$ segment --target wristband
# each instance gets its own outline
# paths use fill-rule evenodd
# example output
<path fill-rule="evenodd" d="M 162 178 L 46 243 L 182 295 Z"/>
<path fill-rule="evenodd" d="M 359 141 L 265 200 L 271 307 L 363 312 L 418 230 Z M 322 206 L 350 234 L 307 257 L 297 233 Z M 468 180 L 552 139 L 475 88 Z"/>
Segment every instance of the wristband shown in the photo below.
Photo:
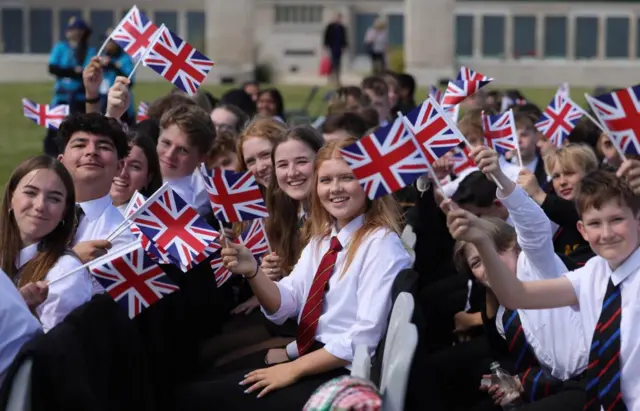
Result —
<path fill-rule="evenodd" d="M 256 270 L 254 274 L 250 277 L 245 276 L 243 277 L 247 280 L 250 280 L 256 277 L 258 273 L 259 269 L 259 265 L 257 264 Z"/>
<path fill-rule="evenodd" d="M 85 103 L 92 104 L 98 103 L 100 101 L 100 97 L 98 96 L 94 98 L 85 98 Z"/>

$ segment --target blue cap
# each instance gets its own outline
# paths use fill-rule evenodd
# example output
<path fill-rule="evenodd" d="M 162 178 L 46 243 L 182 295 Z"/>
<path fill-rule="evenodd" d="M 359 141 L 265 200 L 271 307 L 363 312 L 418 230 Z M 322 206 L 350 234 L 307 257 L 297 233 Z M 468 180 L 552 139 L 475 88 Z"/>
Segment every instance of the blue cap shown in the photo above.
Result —
<path fill-rule="evenodd" d="M 82 18 L 76 17 L 75 16 L 70 18 L 67 26 L 67 30 L 76 29 L 85 30 L 89 30 L 89 26 L 88 25 Z"/>

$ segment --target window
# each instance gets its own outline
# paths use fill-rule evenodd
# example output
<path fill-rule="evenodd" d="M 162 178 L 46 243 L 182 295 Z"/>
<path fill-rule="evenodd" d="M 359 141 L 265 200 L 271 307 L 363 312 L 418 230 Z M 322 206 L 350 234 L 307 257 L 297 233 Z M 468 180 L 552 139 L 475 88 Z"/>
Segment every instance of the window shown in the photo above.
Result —
<path fill-rule="evenodd" d="M 275 5 L 275 24 L 289 24 L 312 23 L 322 23 L 323 19 L 323 6 L 295 6 Z"/>
<path fill-rule="evenodd" d="M 483 42 L 482 47 L 482 54 L 487 57 L 503 57 L 505 49 L 505 16 L 483 16 L 482 38 Z"/>
<path fill-rule="evenodd" d="M 1 10 L 2 44 L 2 51 L 5 53 L 24 53 L 23 14 L 22 9 L 17 9 L 7 8 Z"/>
<path fill-rule="evenodd" d="M 68 25 L 72 17 L 82 18 L 82 10 L 78 9 L 61 9 L 59 12 L 59 39 L 65 39 L 65 34 Z"/>
<path fill-rule="evenodd" d="M 158 27 L 163 24 L 173 32 L 176 34 L 179 34 L 178 29 L 177 13 L 174 11 L 156 11 L 154 21 Z"/>
<path fill-rule="evenodd" d="M 117 23 L 114 23 L 114 12 L 109 10 L 90 10 L 90 24 L 93 32 L 90 41 L 90 45 L 96 48 L 96 53 L 106 38 L 106 33 L 109 28 L 113 29 Z"/>
<path fill-rule="evenodd" d="M 187 41 L 202 53 L 206 53 L 206 31 L 205 12 L 187 12 Z"/>
<path fill-rule="evenodd" d="M 567 50 L 566 51 L 567 27 L 567 19 L 564 17 L 545 17 L 544 24 L 544 57 L 566 58 Z"/>
<path fill-rule="evenodd" d="M 536 16 L 515 16 L 513 22 L 513 55 L 515 58 L 526 57 L 535 57 L 537 52 L 536 49 Z"/>
<path fill-rule="evenodd" d="M 606 48 L 605 52 L 607 58 L 629 58 L 629 19 L 625 17 L 610 17 L 606 19 Z"/>
<path fill-rule="evenodd" d="M 402 46 L 404 43 L 404 15 L 388 15 L 388 34 L 389 44 L 393 46 Z"/>
<path fill-rule="evenodd" d="M 455 44 L 456 56 L 473 56 L 474 21 L 474 17 L 470 15 L 458 15 L 456 18 L 455 29 L 456 33 Z"/>
<path fill-rule="evenodd" d="M 53 46 L 53 12 L 49 9 L 30 9 L 30 53 L 50 53 Z"/>
<path fill-rule="evenodd" d="M 575 50 L 575 55 L 576 59 L 591 59 L 597 57 L 598 43 L 598 17 L 576 17 Z"/>

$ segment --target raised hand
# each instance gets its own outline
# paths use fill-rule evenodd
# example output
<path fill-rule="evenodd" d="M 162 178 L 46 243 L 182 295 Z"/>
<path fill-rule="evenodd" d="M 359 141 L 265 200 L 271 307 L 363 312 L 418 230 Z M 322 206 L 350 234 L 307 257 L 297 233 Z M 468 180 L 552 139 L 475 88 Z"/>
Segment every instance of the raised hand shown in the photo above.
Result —
<path fill-rule="evenodd" d="M 130 96 L 129 89 L 130 79 L 120 76 L 115 79 L 114 85 L 109 90 L 108 94 L 106 116 L 119 120 L 129 107 L 130 103 Z"/>
<path fill-rule="evenodd" d="M 258 264 L 251 252 L 244 245 L 235 243 L 225 238 L 223 241 L 223 247 L 221 251 L 221 255 L 223 258 L 223 263 L 226 268 L 234 274 L 246 276 L 251 276 L 257 272 Z"/>
<path fill-rule="evenodd" d="M 85 93 L 87 98 L 91 99 L 99 97 L 99 90 L 101 83 L 103 79 L 102 66 L 100 58 L 96 56 L 91 59 L 90 63 L 86 66 L 82 72 L 83 83 L 85 88 Z"/>

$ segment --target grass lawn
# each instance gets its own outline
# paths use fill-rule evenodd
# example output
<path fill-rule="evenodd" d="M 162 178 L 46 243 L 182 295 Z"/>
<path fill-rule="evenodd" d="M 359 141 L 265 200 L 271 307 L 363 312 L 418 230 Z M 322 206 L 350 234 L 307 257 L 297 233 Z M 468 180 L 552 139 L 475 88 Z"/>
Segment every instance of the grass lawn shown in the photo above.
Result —
<path fill-rule="evenodd" d="M 52 83 L 19 83 L 15 84 L 0 84 L 0 183 L 3 187 L 11 172 L 19 162 L 30 156 L 42 153 L 42 141 L 46 131 L 23 117 L 20 105 L 21 99 L 25 97 L 39 103 L 46 103 L 50 101 L 52 92 Z M 134 91 L 136 101 L 152 101 L 170 90 L 170 84 L 159 82 L 157 83 L 136 84 Z M 302 107 L 309 92 L 310 87 L 302 86 L 279 86 L 284 96 L 286 108 L 290 110 Z M 531 101 L 542 107 L 547 105 L 556 90 L 550 89 L 521 89 L 525 96 Z M 324 113 L 324 104 L 321 98 L 329 88 L 323 88 L 309 108 L 310 115 L 316 116 Z M 218 97 L 230 87 L 224 86 L 209 86 L 205 88 Z M 591 90 L 573 89 L 572 94 L 577 103 L 584 104 L 583 92 Z M 425 96 L 426 90 L 420 89 L 417 95 L 420 99 Z"/>

